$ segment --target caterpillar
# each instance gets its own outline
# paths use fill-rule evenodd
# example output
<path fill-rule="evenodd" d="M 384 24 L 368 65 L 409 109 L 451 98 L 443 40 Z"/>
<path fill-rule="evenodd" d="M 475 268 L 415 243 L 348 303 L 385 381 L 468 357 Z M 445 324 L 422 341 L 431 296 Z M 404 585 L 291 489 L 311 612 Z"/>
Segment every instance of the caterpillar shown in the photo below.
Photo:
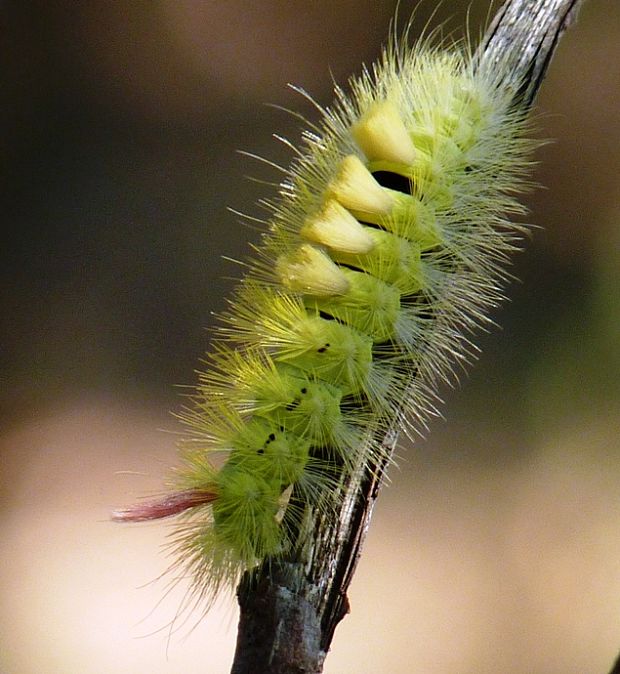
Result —
<path fill-rule="evenodd" d="M 113 512 L 115 521 L 133 522 L 178 516 L 172 543 L 178 562 L 192 578 L 194 594 L 211 602 L 267 560 L 285 559 L 303 545 L 308 512 L 335 512 L 350 476 L 372 471 L 390 459 L 378 438 L 399 423 L 409 432 L 419 428 L 435 410 L 438 386 L 475 355 L 469 333 L 490 321 L 488 314 L 502 299 L 509 255 L 518 249 L 525 227 L 510 220 L 525 213 L 515 195 L 527 187 L 531 153 L 537 143 L 528 137 L 527 109 L 515 105 L 515 88 L 496 69 L 478 64 L 467 44 L 434 45 L 431 37 L 409 46 L 405 37 L 392 39 L 375 66 L 349 82 L 348 91 L 336 85 L 334 103 L 326 109 L 315 103 L 320 119 L 307 125 L 276 195 L 264 202 L 270 212 L 262 239 L 219 322 L 190 406 L 178 414 L 188 430 L 169 494 Z"/>

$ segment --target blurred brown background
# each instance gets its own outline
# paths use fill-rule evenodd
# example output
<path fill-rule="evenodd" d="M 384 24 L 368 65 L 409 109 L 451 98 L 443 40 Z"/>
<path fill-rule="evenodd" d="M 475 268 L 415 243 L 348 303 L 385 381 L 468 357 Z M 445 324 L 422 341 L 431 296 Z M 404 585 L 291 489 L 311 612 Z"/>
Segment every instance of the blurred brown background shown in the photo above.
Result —
<path fill-rule="evenodd" d="M 75 3 L 54 1 L 0 4 L 2 87 L 7 102 L 1 136 L 5 237 L 1 275 L 0 415 L 2 562 L 0 573 L 0 674 L 223 673 L 229 670 L 236 635 L 233 599 L 198 624 L 197 612 L 169 638 L 165 625 L 173 619 L 184 593 L 181 585 L 156 607 L 167 581 L 147 584 L 167 567 L 161 550 L 167 526 L 121 527 L 107 522 L 110 509 L 158 488 L 175 451 L 175 422 L 168 412 L 180 406 L 176 384 L 190 384 L 207 343 L 210 312 L 220 310 L 239 268 L 221 257 L 243 258 L 258 233 L 239 224 L 226 206 L 260 215 L 254 203 L 267 189 L 243 178 L 244 173 L 274 180 L 273 174 L 235 152 L 241 148 L 286 163 L 289 153 L 269 137 L 273 131 L 297 139 L 299 122 L 263 103 L 275 103 L 314 116 L 310 106 L 284 84 L 299 83 L 324 104 L 330 101 L 330 71 L 339 83 L 378 55 L 395 2 L 215 2 L 199 0 Z M 407 448 L 381 500 L 351 594 L 352 612 L 337 630 L 326 673 L 445 674 L 605 674 L 620 646 L 620 225 L 620 6 L 616 0 L 588 0 L 578 25 L 564 38 L 538 102 L 540 136 L 555 140 L 538 152 L 537 179 L 546 187 L 527 197 L 535 229 L 526 253 L 516 258 L 511 300 L 495 317 L 503 328 L 478 337 L 483 356 L 457 390 L 444 390 L 446 422 L 434 421 L 428 439 Z M 443 3 L 431 25 L 444 21 L 460 35 L 469 2 Z M 470 23 L 475 34 L 486 19 L 487 1 L 471 2 Z M 423 3 L 415 23 L 420 29 L 435 8 L 431 0 Z M 418 3 L 401 0 L 403 18 Z"/>

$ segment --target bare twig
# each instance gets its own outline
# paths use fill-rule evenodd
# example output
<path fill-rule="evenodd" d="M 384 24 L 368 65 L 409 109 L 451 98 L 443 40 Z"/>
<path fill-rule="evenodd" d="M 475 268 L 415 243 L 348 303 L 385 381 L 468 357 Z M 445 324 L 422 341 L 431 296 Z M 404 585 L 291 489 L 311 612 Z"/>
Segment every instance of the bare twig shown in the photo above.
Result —
<path fill-rule="evenodd" d="M 241 610 L 237 647 L 231 674 L 320 674 L 337 625 L 348 611 L 347 593 L 360 553 L 386 466 L 377 466 L 373 476 L 359 476 L 348 484 L 345 498 L 334 518 L 314 516 L 307 527 L 312 533 L 304 547 L 286 561 L 269 561 L 260 572 L 245 576 L 237 591 Z M 497 68 L 498 73 L 509 73 L 510 81 L 523 83 L 514 94 L 515 104 L 529 106 L 536 95 L 561 35 L 574 19 L 583 0 L 508 0 L 492 22 L 476 54 L 478 67 Z M 381 441 L 389 454 L 393 452 L 398 436 L 398 423 Z"/>

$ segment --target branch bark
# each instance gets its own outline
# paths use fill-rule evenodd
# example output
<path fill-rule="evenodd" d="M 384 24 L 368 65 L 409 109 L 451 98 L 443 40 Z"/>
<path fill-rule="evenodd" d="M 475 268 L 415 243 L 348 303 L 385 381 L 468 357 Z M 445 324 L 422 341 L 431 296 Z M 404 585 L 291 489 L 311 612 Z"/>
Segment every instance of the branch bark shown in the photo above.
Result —
<path fill-rule="evenodd" d="M 332 518 L 311 518 L 306 527 L 311 533 L 304 546 L 286 561 L 269 560 L 257 573 L 246 574 L 237 591 L 241 611 L 236 652 L 231 674 L 320 674 L 336 627 L 348 611 L 347 591 L 356 567 L 386 466 L 379 465 L 371 477 L 367 474 L 351 480 L 337 514 Z M 562 34 L 575 19 L 582 0 L 508 0 L 497 13 L 476 53 L 477 66 L 508 74 L 507 79 L 522 83 L 514 92 L 515 104 L 529 106 L 535 97 Z M 397 440 L 399 421 L 381 441 L 390 456 Z"/>

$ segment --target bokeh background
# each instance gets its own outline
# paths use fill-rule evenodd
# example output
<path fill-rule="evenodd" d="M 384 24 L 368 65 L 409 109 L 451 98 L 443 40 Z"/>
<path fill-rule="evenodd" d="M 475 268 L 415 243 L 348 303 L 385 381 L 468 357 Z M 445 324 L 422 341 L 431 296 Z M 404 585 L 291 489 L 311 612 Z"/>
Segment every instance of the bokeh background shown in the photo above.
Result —
<path fill-rule="evenodd" d="M 0 4 L 3 107 L 1 141 L 4 241 L 1 266 L 0 427 L 2 563 L 0 567 L 0 674 L 228 673 L 234 647 L 236 614 L 232 598 L 201 620 L 199 612 L 167 629 L 183 597 L 183 585 L 166 594 L 166 579 L 152 583 L 165 569 L 165 523 L 126 528 L 108 522 L 109 510 L 158 489 L 175 456 L 179 386 L 191 384 L 209 338 L 207 328 L 241 270 L 221 257 L 242 258 L 259 233 L 240 224 L 226 206 L 260 215 L 254 204 L 269 188 L 243 178 L 244 173 L 272 181 L 275 174 L 235 152 L 241 148 L 285 163 L 290 155 L 270 134 L 298 138 L 299 122 L 264 103 L 275 103 L 314 116 L 309 104 L 284 85 L 298 83 L 324 104 L 330 101 L 331 74 L 340 83 L 378 55 L 396 2 L 173 1 L 80 3 L 55 1 Z M 401 450 L 402 460 L 381 498 L 350 597 L 352 612 L 338 628 L 326 673 L 605 674 L 620 647 L 620 10 L 616 0 L 587 0 L 578 25 L 563 39 L 536 108 L 540 136 L 554 140 L 538 152 L 537 180 L 546 187 L 527 197 L 535 229 L 526 253 L 516 257 L 511 299 L 495 317 L 502 327 L 480 337 L 481 359 L 455 390 L 443 390 L 445 419 L 432 422 L 429 437 Z M 432 20 L 461 35 L 469 2 L 444 2 Z M 471 2 L 470 23 L 476 35 L 487 17 L 488 1 Z M 415 24 L 420 30 L 436 7 L 428 0 L 420 7 Z M 402 17 L 418 3 L 401 0 Z"/>

